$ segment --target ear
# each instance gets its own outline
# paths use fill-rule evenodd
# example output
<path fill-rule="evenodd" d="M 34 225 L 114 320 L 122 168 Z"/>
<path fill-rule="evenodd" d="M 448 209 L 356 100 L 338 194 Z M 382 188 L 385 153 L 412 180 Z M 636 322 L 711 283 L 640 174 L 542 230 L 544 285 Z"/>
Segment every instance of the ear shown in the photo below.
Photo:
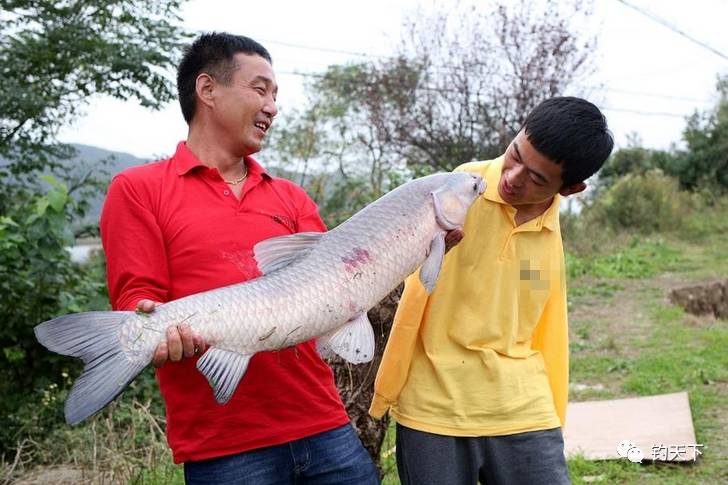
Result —
<path fill-rule="evenodd" d="M 584 191 L 588 187 L 583 181 L 578 183 L 567 186 L 561 188 L 559 194 L 565 197 L 571 195 Z"/>
<path fill-rule="evenodd" d="M 208 74 L 202 73 L 197 76 L 195 86 L 196 96 L 200 102 L 209 107 L 212 107 L 214 103 L 213 96 L 213 89 L 215 85 L 215 80 Z"/>

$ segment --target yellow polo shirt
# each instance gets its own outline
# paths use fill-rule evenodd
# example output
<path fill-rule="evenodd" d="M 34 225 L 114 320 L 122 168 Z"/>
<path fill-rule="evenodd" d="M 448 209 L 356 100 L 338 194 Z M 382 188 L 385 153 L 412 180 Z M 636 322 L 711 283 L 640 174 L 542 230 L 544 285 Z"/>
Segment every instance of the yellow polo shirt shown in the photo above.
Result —
<path fill-rule="evenodd" d="M 375 396 L 370 409 L 371 416 L 381 417 L 388 409 L 398 422 L 413 429 L 451 436 L 494 436 L 554 428 L 563 425 L 568 392 L 568 333 L 563 249 L 559 223 L 559 195 L 544 214 L 519 226 L 515 222 L 516 209 L 504 202 L 497 192 L 503 158 L 491 161 L 467 163 L 456 170 L 480 174 L 487 182 L 486 191 L 471 207 L 464 225 L 465 239 L 446 255 L 435 290 L 428 296 L 416 273 L 407 279 L 375 383 Z"/>

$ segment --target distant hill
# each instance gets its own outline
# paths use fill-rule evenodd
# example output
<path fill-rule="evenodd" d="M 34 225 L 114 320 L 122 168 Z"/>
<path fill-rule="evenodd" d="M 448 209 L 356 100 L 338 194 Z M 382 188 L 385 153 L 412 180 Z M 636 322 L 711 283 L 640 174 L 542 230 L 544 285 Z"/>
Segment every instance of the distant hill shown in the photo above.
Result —
<path fill-rule="evenodd" d="M 84 162 L 91 164 L 106 159 L 113 158 L 108 165 L 105 165 L 111 174 L 116 174 L 130 167 L 150 162 L 151 158 L 142 159 L 128 153 L 108 150 L 94 146 L 79 144 L 72 144 L 79 152 L 79 159 Z"/>
<path fill-rule="evenodd" d="M 113 176 L 131 167 L 151 162 L 170 155 L 164 155 L 146 159 L 140 158 L 125 152 L 113 151 L 94 146 L 79 144 L 71 144 L 78 152 L 78 156 L 71 161 L 78 169 L 78 174 L 84 174 L 90 169 L 94 170 L 97 178 L 110 180 Z M 90 208 L 84 221 L 76 221 L 81 224 L 94 224 L 98 222 L 106 193 L 100 193 L 90 201 Z M 300 180 L 300 174 L 271 166 L 266 165 L 266 169 L 272 175 L 296 181 Z M 0 158 L 0 166 L 8 162 Z"/>
<path fill-rule="evenodd" d="M 87 173 L 89 169 L 94 170 L 96 176 L 102 180 L 108 179 L 109 180 L 116 174 L 130 167 L 146 163 L 150 161 L 136 157 L 128 153 L 108 150 L 98 147 L 80 144 L 71 144 L 78 152 L 79 155 L 66 163 L 73 165 L 75 174 L 82 175 Z M 85 221 L 79 221 L 79 223 L 96 223 L 99 217 L 105 194 L 100 193 L 90 201 L 91 206 Z M 0 166 L 7 164 L 7 160 L 0 157 Z"/>
<path fill-rule="evenodd" d="M 108 150 L 99 147 L 79 144 L 72 144 L 79 151 L 75 161 L 84 172 L 90 168 L 94 169 L 98 168 L 98 174 L 99 178 L 110 180 L 115 175 L 128 168 L 153 161 L 152 159 L 142 159 L 128 153 Z M 93 224 L 98 222 L 103 203 L 105 197 L 105 193 L 99 193 L 90 202 L 90 208 L 83 222 Z"/>

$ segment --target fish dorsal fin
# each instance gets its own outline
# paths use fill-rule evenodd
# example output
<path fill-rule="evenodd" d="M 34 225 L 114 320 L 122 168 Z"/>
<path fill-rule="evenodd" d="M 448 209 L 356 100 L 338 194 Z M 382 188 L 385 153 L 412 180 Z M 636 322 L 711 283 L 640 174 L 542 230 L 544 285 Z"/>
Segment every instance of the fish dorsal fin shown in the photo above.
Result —
<path fill-rule="evenodd" d="M 434 290 L 444 258 L 446 246 L 445 241 L 445 232 L 440 232 L 432 239 L 427 257 L 420 270 L 419 277 L 428 294 Z"/>
<path fill-rule="evenodd" d="M 308 254 L 325 233 L 319 232 L 303 232 L 290 235 L 273 238 L 261 241 L 255 245 L 253 249 L 255 259 L 261 273 L 267 274 L 286 266 Z"/>
<path fill-rule="evenodd" d="M 355 364 L 368 362 L 373 359 L 375 343 L 373 330 L 366 313 L 364 312 L 343 325 L 320 337 L 317 341 L 317 349 L 322 357 L 328 358 L 335 354 L 347 361 Z"/>
<path fill-rule="evenodd" d="M 246 371 L 252 355 L 247 355 L 215 348 L 209 348 L 197 362 L 197 368 L 208 380 L 213 388 L 216 401 L 222 405 L 229 401 Z"/>

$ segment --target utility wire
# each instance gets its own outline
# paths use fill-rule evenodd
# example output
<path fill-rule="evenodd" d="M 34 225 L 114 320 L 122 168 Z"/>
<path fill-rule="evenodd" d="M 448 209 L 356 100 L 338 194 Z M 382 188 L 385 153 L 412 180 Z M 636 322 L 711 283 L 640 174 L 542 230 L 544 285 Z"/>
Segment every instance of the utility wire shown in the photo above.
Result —
<path fill-rule="evenodd" d="M 660 112 L 639 110 L 626 108 L 622 108 L 606 106 L 601 106 L 600 108 L 606 111 L 622 112 L 626 113 L 649 116 L 673 117 L 680 118 L 686 118 L 689 114 L 683 114 L 668 112 Z"/>
<path fill-rule="evenodd" d="M 688 116 L 688 114 L 684 114 L 671 112 L 661 112 L 640 110 L 607 106 L 600 106 L 600 108 L 607 111 L 622 112 L 646 116 L 656 116 L 669 117 L 684 118 Z M 324 74 L 314 73 L 308 73 L 297 71 L 279 71 L 279 74 L 300 76 L 304 77 L 323 78 Z M 438 91 L 437 88 L 421 86 L 416 89 L 422 91 Z"/>
<path fill-rule="evenodd" d="M 617 88 L 613 88 L 597 85 L 583 84 L 577 83 L 573 85 L 581 88 L 602 90 L 619 94 L 634 96 L 640 96 L 653 98 L 664 99 L 697 103 L 710 104 L 714 102 L 713 100 L 705 98 L 698 98 L 672 95 L 621 89 Z M 290 71 L 280 70 L 275 73 L 286 75 L 294 75 L 303 77 L 322 78 L 326 75 L 322 73 L 318 73 L 299 71 Z"/>
<path fill-rule="evenodd" d="M 693 37 L 661 18 L 656 16 L 625 0 L 618 0 L 619 2 L 628 7 L 633 9 L 643 15 L 691 41 L 719 56 L 728 61 L 728 56 L 709 45 Z"/>
<path fill-rule="evenodd" d="M 261 42 L 281 45 L 303 50 L 327 52 L 332 53 L 386 60 L 391 58 L 391 56 L 373 54 L 369 54 L 361 52 L 342 50 L 278 41 L 267 39 L 261 39 Z M 632 91 L 593 85 L 583 84 L 576 84 L 582 88 L 601 89 L 616 93 L 649 97 L 682 101 L 704 103 L 712 103 L 713 100 L 654 93 L 648 92 Z M 313 77 L 322 77 L 322 74 L 307 73 L 296 71 L 276 71 L 282 74 L 286 74 Z M 452 66 L 444 65 L 432 67 L 446 73 Z"/>

